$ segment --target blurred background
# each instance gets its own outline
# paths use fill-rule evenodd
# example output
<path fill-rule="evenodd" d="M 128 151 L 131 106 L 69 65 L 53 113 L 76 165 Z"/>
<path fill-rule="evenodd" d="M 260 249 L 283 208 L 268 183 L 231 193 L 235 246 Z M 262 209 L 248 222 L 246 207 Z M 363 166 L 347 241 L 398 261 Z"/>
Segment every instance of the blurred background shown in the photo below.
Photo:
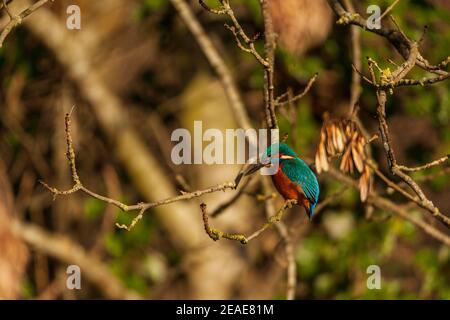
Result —
<path fill-rule="evenodd" d="M 234 191 L 222 192 L 149 210 L 131 232 L 115 228 L 115 222 L 130 223 L 136 213 L 125 212 L 80 193 L 55 198 L 39 183 L 40 179 L 60 189 L 70 189 L 73 183 L 65 153 L 64 114 L 76 105 L 72 118 L 72 131 L 79 175 L 84 185 L 94 191 L 130 204 L 142 201 L 151 202 L 234 179 L 241 166 L 229 165 L 174 165 L 171 160 L 171 132 L 177 128 L 192 129 L 194 120 L 202 120 L 204 128 L 237 128 L 238 124 L 219 80 L 174 6 L 175 0 L 55 0 L 38 10 L 8 35 L 0 54 L 0 299 L 115 299 L 136 298 L 159 299 L 286 299 L 286 259 L 280 237 L 271 229 L 246 246 L 225 240 L 214 242 L 204 233 L 199 205 L 203 200 L 211 210 L 233 196 Z M 338 182 L 319 176 L 322 201 L 339 191 L 338 198 L 332 201 L 310 222 L 302 208 L 293 208 L 285 220 L 293 239 L 295 259 L 298 268 L 296 299 L 450 299 L 450 248 L 432 239 L 410 224 L 386 212 L 375 210 L 373 219 L 366 219 L 358 190 L 345 188 Z M 324 112 L 344 117 L 348 110 L 352 68 L 349 28 L 335 25 L 336 18 L 324 0 L 270 0 L 271 12 L 279 43 L 276 55 L 276 94 L 301 91 L 316 71 L 320 75 L 308 95 L 295 104 L 278 110 L 281 133 L 289 133 L 289 142 L 302 158 L 313 159 L 316 150 Z M 445 81 L 433 86 L 398 88 L 388 101 L 387 113 L 394 146 L 399 163 L 416 166 L 450 153 L 450 82 Z M 194 0 L 186 2 L 228 65 L 255 128 L 263 126 L 263 71 L 254 58 L 237 48 L 233 35 L 223 26 L 228 17 L 209 14 Z M 450 54 L 450 0 L 402 0 L 391 12 L 408 37 L 418 41 L 425 25 L 429 27 L 420 51 L 434 64 Z M 265 220 L 263 190 L 256 184 L 249 186 L 249 191 L 211 223 L 222 230 L 250 234 Z M 413 174 L 429 197 L 445 214 L 450 212 L 450 171 L 448 165 Z M 401 64 L 402 58 L 386 40 L 371 33 L 361 31 L 362 67 L 367 74 L 366 55 L 378 61 L 382 68 L 392 67 L 387 58 Z M 236 15 L 249 35 L 264 31 L 258 0 L 231 0 Z M 378 131 L 375 91 L 363 83 L 359 116 L 371 135 Z M 82 290 L 68 290 L 66 268 L 73 264 L 81 266 Z M 66 29 L 67 7 L 74 4 L 81 8 L 81 30 Z M 378 265 L 381 269 L 381 290 L 369 290 L 366 285 L 368 265 Z M 372 152 L 383 171 L 387 172 L 385 156 L 379 141 L 372 144 Z M 377 191 L 397 203 L 405 201 L 381 185 L 375 184 Z M 357 11 L 364 17 L 368 5 L 375 1 L 353 1 Z M 15 0 L 9 6 L 17 13 L 31 3 L 24 0 Z M 0 18 L 2 29 L 9 19 L 3 9 Z M 409 77 L 419 78 L 425 75 L 415 69 Z M 393 2 L 377 0 L 382 10 Z M 258 40 L 256 48 L 262 52 L 264 43 Z M 275 200 L 278 207 L 282 202 L 279 196 Z M 213 8 L 218 1 L 208 0 Z"/>

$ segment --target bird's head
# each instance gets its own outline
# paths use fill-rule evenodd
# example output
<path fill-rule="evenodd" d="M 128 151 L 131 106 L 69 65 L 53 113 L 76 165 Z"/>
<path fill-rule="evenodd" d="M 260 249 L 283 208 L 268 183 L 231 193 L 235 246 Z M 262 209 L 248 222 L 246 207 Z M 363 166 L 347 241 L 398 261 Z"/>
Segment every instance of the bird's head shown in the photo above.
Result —
<path fill-rule="evenodd" d="M 297 158 L 297 156 L 293 149 L 288 146 L 287 144 L 282 142 L 283 143 L 277 143 L 273 144 L 267 148 L 262 158 L 262 162 L 265 163 L 271 163 L 278 162 L 281 164 L 286 161 L 288 161 Z"/>
<path fill-rule="evenodd" d="M 268 147 L 262 155 L 261 158 L 261 162 L 256 163 L 249 166 L 244 170 L 240 172 L 236 178 L 235 183 L 237 185 L 242 177 L 250 175 L 256 172 L 260 169 L 264 167 L 270 166 L 272 164 L 280 164 L 282 165 L 285 161 L 289 161 L 298 157 L 296 154 L 287 144 L 283 143 L 275 143 Z"/>

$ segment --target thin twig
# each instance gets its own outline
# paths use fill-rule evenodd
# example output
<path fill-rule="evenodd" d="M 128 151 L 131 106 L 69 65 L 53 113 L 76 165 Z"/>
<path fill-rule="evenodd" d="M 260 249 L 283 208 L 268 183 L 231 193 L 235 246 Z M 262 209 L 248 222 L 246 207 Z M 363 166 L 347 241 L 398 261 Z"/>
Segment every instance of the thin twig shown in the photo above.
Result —
<path fill-rule="evenodd" d="M 380 17 L 379 19 L 381 20 L 395 7 L 400 0 L 395 0 L 383 13 Z"/>
<path fill-rule="evenodd" d="M 219 205 L 211 212 L 210 216 L 212 217 L 216 217 L 236 202 L 241 196 L 245 194 L 245 190 L 249 184 L 251 180 L 252 176 L 248 179 L 247 179 L 238 191 L 238 192 L 233 195 L 230 199 Z"/>
<path fill-rule="evenodd" d="M 295 203 L 296 205 L 296 200 L 286 200 L 284 204 L 278 211 L 275 215 L 270 216 L 268 220 L 263 226 L 248 237 L 247 240 L 249 241 L 257 237 L 262 233 L 274 223 L 280 221 L 285 210 L 292 207 Z"/>
<path fill-rule="evenodd" d="M 378 106 L 377 111 L 382 142 L 387 156 L 389 166 L 391 173 L 399 177 L 416 193 L 420 200 L 418 203 L 421 207 L 425 208 L 442 223 L 450 229 L 450 219 L 441 213 L 437 207 L 427 198 L 422 190 L 414 180 L 400 169 L 397 163 L 390 139 L 388 125 L 386 119 L 385 109 L 386 97 L 386 92 L 382 90 L 377 91 Z"/>
<path fill-rule="evenodd" d="M 383 174 L 377 167 L 377 166 L 368 161 L 367 163 L 373 172 L 384 182 L 385 182 L 388 187 L 390 187 L 398 192 L 408 199 L 412 201 L 417 203 L 421 201 L 420 200 L 416 195 L 416 197 L 412 195 L 408 192 L 406 191 L 398 185 Z"/>
<path fill-rule="evenodd" d="M 450 62 L 450 56 L 449 56 L 446 58 L 441 62 L 437 65 L 437 68 L 440 69 L 444 69 Z"/>
<path fill-rule="evenodd" d="M 316 80 L 318 76 L 318 73 L 315 73 L 309 80 L 306 86 L 303 91 L 299 94 L 295 96 L 291 97 L 288 97 L 285 101 L 280 101 L 285 98 L 285 97 L 289 95 L 289 91 L 281 95 L 275 99 L 275 106 L 279 106 L 291 103 L 293 103 L 302 98 L 309 92 L 312 86 Z"/>
<path fill-rule="evenodd" d="M 318 203 L 314 210 L 314 214 L 315 216 L 329 205 L 334 202 L 342 196 L 342 194 L 346 192 L 349 188 L 350 187 L 344 186 L 337 191 L 330 195 L 325 198 L 325 199 Z"/>
<path fill-rule="evenodd" d="M 247 238 L 242 234 L 237 234 L 225 233 L 217 229 L 210 227 L 208 214 L 206 208 L 206 204 L 202 203 L 200 206 L 202 213 L 203 221 L 205 230 L 207 234 L 212 240 L 216 241 L 221 239 L 222 238 L 241 242 L 243 244 L 247 244 L 248 242 Z"/>
<path fill-rule="evenodd" d="M 351 30 L 351 41 L 352 61 L 353 61 L 352 65 L 353 69 L 352 76 L 350 93 L 349 114 L 351 116 L 355 113 L 354 109 L 358 102 L 362 91 L 361 84 L 361 76 L 358 70 L 362 69 L 361 52 L 361 33 L 359 27 L 355 26 L 352 26 L 350 32 Z M 353 13 L 356 11 L 351 0 L 345 0 L 345 4 L 348 10 Z"/>
<path fill-rule="evenodd" d="M 417 183 L 408 175 L 402 171 L 403 166 L 398 165 L 392 145 L 389 131 L 389 127 L 386 118 L 386 107 L 387 95 L 386 90 L 380 87 L 377 87 L 376 94 L 378 104 L 377 111 L 379 125 L 379 129 L 383 147 L 384 148 L 389 168 L 392 174 L 397 176 L 401 179 L 415 192 L 419 199 L 415 201 L 418 205 L 427 210 L 439 221 L 444 224 L 447 228 L 450 228 L 450 218 L 442 214 L 438 208 L 428 199 L 423 191 Z M 381 84 L 385 85 L 394 84 L 402 80 L 415 65 L 417 61 L 418 51 L 417 43 L 410 43 L 410 48 L 409 55 L 405 62 L 394 70 L 387 79 L 382 79 Z M 373 59 L 368 59 L 370 73 L 373 83 L 377 83 L 374 70 L 374 66 L 379 70 L 381 70 Z"/>
<path fill-rule="evenodd" d="M 200 5 L 206 10 L 211 13 L 219 15 L 224 14 L 226 14 L 226 10 L 225 8 L 217 9 L 212 8 L 207 5 L 203 0 L 199 0 Z"/>
<path fill-rule="evenodd" d="M 434 77 L 425 78 L 419 79 L 402 79 L 398 81 L 393 84 L 389 85 L 389 87 L 411 86 L 422 86 L 431 85 L 445 80 L 449 78 L 450 78 L 450 74 L 444 74 L 446 75 L 441 75 Z"/>
<path fill-rule="evenodd" d="M 232 76 L 229 68 L 226 64 L 223 58 L 195 16 L 190 7 L 184 0 L 170 0 L 172 4 L 178 12 L 180 16 L 194 37 L 211 66 L 217 74 L 223 86 L 236 120 L 240 127 L 246 130 L 253 127 L 245 109 L 243 101 L 236 84 Z M 249 143 L 254 146 L 257 146 L 257 141 L 248 135 Z"/>
<path fill-rule="evenodd" d="M 412 41 L 407 37 L 400 30 L 391 28 L 384 26 L 380 28 L 367 28 L 367 21 L 358 14 L 356 13 L 351 13 L 345 10 L 338 0 L 327 0 L 329 5 L 339 18 L 337 24 L 348 25 L 350 24 L 358 26 L 364 30 L 370 32 L 377 34 L 387 39 L 405 59 L 410 56 L 409 52 L 411 48 Z M 437 66 L 432 65 L 419 53 L 416 59 L 416 64 L 421 68 L 425 70 L 437 74 L 444 75 L 449 73 Z"/>
<path fill-rule="evenodd" d="M 278 222 L 274 225 L 280 237 L 283 241 L 284 245 L 287 264 L 287 274 L 286 297 L 287 300 L 294 300 L 297 286 L 297 264 L 295 258 L 294 250 L 294 246 L 291 235 L 289 230 L 283 221 Z M 265 202 L 266 215 L 268 218 L 274 215 L 276 210 L 274 204 L 273 199 L 269 197 Z M 268 193 L 270 189 L 270 183 L 269 179 L 263 177 L 262 181 L 263 185 L 264 192 Z"/>
<path fill-rule="evenodd" d="M 268 129 L 277 129 L 278 127 L 275 111 L 274 84 L 274 74 L 275 52 L 276 45 L 274 29 L 273 28 L 272 18 L 268 7 L 269 5 L 267 0 L 259 0 L 264 22 L 265 38 L 265 53 L 267 65 L 264 65 L 264 100 L 265 106 L 266 124 Z"/>
<path fill-rule="evenodd" d="M 0 9 L 2 9 L 4 5 L 4 1 L 2 0 L 2 2 L 0 2 Z M 6 0 L 6 4 L 8 5 L 14 0 Z"/>
<path fill-rule="evenodd" d="M 248 237 L 243 234 L 235 233 L 226 233 L 214 228 L 209 225 L 209 215 L 207 212 L 207 207 L 205 203 L 202 203 L 200 206 L 202 213 L 203 221 L 205 230 L 209 237 L 215 241 L 219 240 L 222 238 L 241 242 L 242 244 L 246 244 L 250 241 L 256 238 L 261 234 L 268 228 L 273 224 L 280 221 L 282 217 L 285 210 L 292 207 L 292 205 L 296 204 L 296 200 L 287 200 L 284 204 L 276 214 L 268 218 L 267 222 L 262 225 L 259 229 L 254 232 Z"/>
<path fill-rule="evenodd" d="M 450 247 L 450 237 L 433 226 L 420 219 L 396 204 L 375 194 L 374 192 L 369 194 L 367 201 L 377 207 L 381 209 L 389 211 L 394 213 L 401 218 L 406 220 L 410 222 L 432 237 Z M 353 179 L 342 173 L 338 170 L 330 166 L 328 173 L 330 175 L 334 178 L 346 184 L 347 185 L 357 189 L 358 187 L 358 182 L 354 181 Z"/>
<path fill-rule="evenodd" d="M 8 4 L 7 6 L 6 0 L 2 0 L 2 4 L 6 11 L 11 21 L 12 20 L 14 19 L 14 17 L 10 10 L 9 9 Z"/>
<path fill-rule="evenodd" d="M 415 167 L 409 167 L 401 165 L 398 165 L 398 169 L 402 170 L 403 171 L 407 171 L 412 172 L 424 170 L 441 164 L 445 162 L 450 159 L 450 155 L 446 155 L 446 156 L 428 163 L 421 166 Z"/>
<path fill-rule="evenodd" d="M 130 231 L 143 216 L 144 213 L 149 209 L 163 205 L 166 205 L 175 202 L 196 198 L 206 194 L 235 188 L 235 182 L 227 182 L 216 185 L 206 189 L 193 191 L 194 192 L 185 192 L 181 195 L 164 199 L 156 202 L 146 203 L 142 202 L 132 205 L 128 205 L 114 199 L 101 195 L 90 190 L 83 185 L 78 175 L 76 166 L 75 155 L 71 133 L 71 123 L 70 119 L 73 108 L 70 112 L 65 115 L 65 128 L 67 147 L 67 151 L 66 153 L 71 171 L 74 184 L 70 190 L 60 190 L 50 186 L 42 181 L 39 182 L 53 194 L 54 198 L 59 195 L 68 195 L 80 191 L 92 197 L 104 202 L 115 206 L 126 212 L 130 211 L 139 210 L 139 214 L 134 218 L 129 226 L 121 224 L 116 224 L 117 227 Z"/>
<path fill-rule="evenodd" d="M 4 41 L 13 28 L 21 24 L 23 19 L 24 19 L 44 5 L 50 0 L 40 0 L 21 12 L 17 15 L 12 14 L 9 10 L 6 3 L 3 0 L 3 4 L 5 7 L 10 18 L 9 22 L 2 31 L 0 35 L 0 48 L 2 48 L 3 44 Z"/>

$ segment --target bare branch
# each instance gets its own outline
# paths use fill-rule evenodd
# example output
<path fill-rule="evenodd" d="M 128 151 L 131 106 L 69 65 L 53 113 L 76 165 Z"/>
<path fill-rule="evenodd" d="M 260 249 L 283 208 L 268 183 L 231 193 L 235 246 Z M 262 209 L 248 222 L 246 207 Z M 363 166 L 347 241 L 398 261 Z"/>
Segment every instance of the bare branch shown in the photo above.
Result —
<path fill-rule="evenodd" d="M 358 102 L 362 91 L 361 84 L 361 76 L 358 70 L 360 70 L 362 66 L 361 57 L 361 34 L 360 29 L 356 26 L 351 26 L 351 43 L 352 59 L 353 61 L 352 66 L 353 68 L 350 93 L 349 114 L 350 116 L 356 113 L 354 109 Z M 348 10 L 355 13 L 355 9 L 351 0 L 345 0 L 345 4 Z"/>
<path fill-rule="evenodd" d="M 8 4 L 7 6 L 6 0 L 2 0 L 2 4 L 6 11 L 11 21 L 12 20 L 14 19 L 14 17 L 10 10 L 9 9 Z"/>
<path fill-rule="evenodd" d="M 219 77 L 224 88 L 237 122 L 241 128 L 246 129 L 252 128 L 251 122 L 248 116 L 236 84 L 231 74 L 230 70 L 209 37 L 207 35 L 204 29 L 198 21 L 187 3 L 183 0 L 170 0 L 184 22 L 192 34 L 209 62 Z M 249 141 L 249 143 L 256 146 L 256 141 Z"/>
<path fill-rule="evenodd" d="M 391 142 L 389 131 L 389 127 L 386 118 L 386 112 L 385 107 L 387 99 L 387 95 L 386 90 L 378 86 L 377 88 L 376 95 L 378 103 L 377 110 L 380 134 L 383 147 L 385 151 L 389 167 L 392 174 L 399 177 L 415 192 L 419 199 L 414 198 L 413 201 L 430 212 L 435 218 L 441 222 L 448 228 L 450 228 L 450 218 L 442 214 L 439 209 L 426 196 L 418 184 L 409 176 L 403 172 L 402 167 L 398 165 Z M 381 72 L 380 81 L 381 85 L 386 86 L 394 85 L 402 80 L 415 65 L 417 63 L 418 49 L 417 44 L 410 42 L 410 48 L 409 55 L 405 62 L 399 66 L 391 73 L 385 74 L 373 59 L 369 58 L 368 60 L 370 73 L 373 83 L 377 84 L 374 68 L 376 68 Z"/>
<path fill-rule="evenodd" d="M 24 19 L 35 11 L 37 10 L 48 2 L 50 0 L 40 0 L 21 12 L 17 15 L 12 14 L 9 10 L 5 1 L 6 0 L 2 0 L 2 3 L 6 10 L 10 18 L 9 22 L 2 31 L 0 35 L 0 48 L 2 48 L 3 44 L 4 41 L 13 28 L 14 28 L 21 24 L 23 19 Z"/>
<path fill-rule="evenodd" d="M 314 210 L 314 214 L 316 215 L 323 210 L 329 205 L 334 202 L 342 196 L 342 194 L 346 192 L 349 188 L 350 187 L 344 186 L 337 191 L 330 195 L 325 198 L 325 199 L 318 203 Z"/>
<path fill-rule="evenodd" d="M 221 238 L 238 241 L 242 243 L 243 244 L 247 244 L 248 242 L 247 238 L 242 234 L 235 234 L 225 233 L 217 229 L 210 227 L 209 222 L 208 214 L 206 208 L 206 204 L 202 203 L 200 206 L 202 213 L 203 221 L 205 230 L 209 237 L 215 241 L 219 240 Z"/>
<path fill-rule="evenodd" d="M 398 164 L 398 169 L 402 170 L 403 171 L 408 171 L 412 172 L 415 171 L 419 171 L 427 169 L 441 164 L 447 161 L 450 157 L 450 155 L 447 155 L 439 159 L 433 161 L 424 165 L 416 167 L 410 167 L 399 165 Z"/>
<path fill-rule="evenodd" d="M 389 128 L 386 119 L 385 109 L 386 97 L 386 92 L 382 90 L 377 91 L 378 106 L 377 111 L 382 142 L 387 156 L 389 166 L 391 173 L 401 178 L 404 182 L 410 186 L 412 190 L 416 193 L 420 200 L 418 204 L 429 211 L 434 216 L 446 226 L 450 229 L 450 219 L 441 213 L 437 207 L 427 198 L 422 190 L 416 182 L 409 176 L 402 171 L 397 163 L 389 135 Z"/>
<path fill-rule="evenodd" d="M 400 0 L 395 0 L 382 14 L 379 19 L 381 20 L 396 6 Z"/>
<path fill-rule="evenodd" d="M 244 183 L 235 195 L 228 200 L 223 203 L 219 205 L 212 211 L 210 215 L 211 217 L 215 217 L 222 213 L 225 210 L 235 203 L 242 195 L 246 194 L 246 190 L 245 190 L 249 184 L 251 180 L 252 176 L 244 182 Z"/>
<path fill-rule="evenodd" d="M 283 240 L 284 244 L 287 263 L 287 275 L 286 298 L 288 300 L 294 300 L 296 291 L 297 277 L 297 264 L 295 260 L 294 249 L 294 245 L 289 230 L 284 223 L 281 221 L 277 223 L 276 222 L 275 226 L 280 237 Z M 275 208 L 272 197 L 265 200 L 266 216 L 269 218 L 275 215 Z M 265 193 L 268 193 L 270 189 L 270 182 L 268 178 L 263 177 L 262 181 Z"/>
<path fill-rule="evenodd" d="M 450 56 L 447 57 L 447 58 L 442 61 L 442 62 L 437 65 L 437 68 L 440 69 L 444 69 L 450 62 Z"/>
<path fill-rule="evenodd" d="M 211 13 L 219 15 L 224 14 L 226 14 L 226 9 L 222 7 L 221 9 L 214 9 L 209 7 L 203 0 L 199 0 L 199 4 L 206 10 Z"/>
<path fill-rule="evenodd" d="M 327 0 L 330 6 L 339 17 L 337 24 L 348 25 L 350 24 L 358 26 L 364 30 L 377 34 L 387 39 L 406 60 L 410 55 L 411 45 L 414 43 L 400 30 L 391 28 L 384 26 L 380 28 L 367 28 L 367 21 L 358 14 L 356 13 L 351 13 L 345 10 L 338 0 Z M 431 65 L 420 53 L 418 53 L 415 62 L 419 67 L 427 71 L 442 75 L 449 74 L 445 71 L 438 66 Z"/>
<path fill-rule="evenodd" d="M 296 200 L 286 200 L 284 204 L 276 214 L 268 218 L 267 222 L 263 224 L 260 228 L 250 235 L 248 237 L 243 234 L 227 233 L 221 231 L 215 228 L 210 227 L 209 222 L 209 216 L 206 209 L 206 205 L 204 202 L 200 205 L 202 213 L 205 230 L 209 237 L 215 241 L 219 240 L 222 238 L 241 242 L 242 244 L 246 244 L 250 241 L 256 238 L 261 234 L 268 228 L 273 224 L 280 221 L 285 210 L 292 207 L 292 205 L 296 204 Z"/>
<path fill-rule="evenodd" d="M 311 77 L 303 91 L 299 94 L 295 96 L 285 99 L 287 100 L 281 101 L 281 100 L 288 96 L 289 93 L 287 92 L 281 95 L 275 99 L 275 106 L 279 106 L 287 104 L 296 102 L 302 98 L 309 92 L 312 87 L 318 76 L 318 73 L 315 73 L 313 77 Z"/>
<path fill-rule="evenodd" d="M 231 31 L 234 36 L 238 46 L 242 51 L 252 54 L 261 65 L 265 66 L 267 65 L 267 61 L 262 58 L 258 52 L 256 50 L 253 43 L 255 41 L 252 39 L 250 39 L 248 44 L 250 48 L 246 48 L 242 43 L 240 39 L 240 35 L 242 37 L 243 30 L 242 32 L 238 31 L 243 29 L 239 29 L 238 30 L 236 26 L 231 26 L 227 24 L 224 24 L 226 28 Z M 254 39 L 258 38 L 257 37 L 256 35 Z M 242 27 L 239 26 L 238 29 Z M 244 40 L 245 42 L 245 37 Z"/>
<path fill-rule="evenodd" d="M 378 85 L 374 83 L 369 79 L 359 70 L 352 64 L 352 67 L 353 71 L 357 72 L 361 78 L 367 82 L 368 83 L 376 87 L 378 86 Z"/>
<path fill-rule="evenodd" d="M 450 247 L 450 236 L 442 232 L 418 217 L 416 217 L 401 207 L 390 201 L 379 196 L 372 192 L 368 197 L 367 201 L 377 207 L 381 209 L 389 211 L 410 222 L 432 237 L 446 245 Z M 358 188 L 358 183 L 351 178 L 340 172 L 332 167 L 330 167 L 328 173 L 334 178 L 353 188 Z"/>
<path fill-rule="evenodd" d="M 155 202 L 147 203 L 142 202 L 132 205 L 128 205 L 114 199 L 95 193 L 84 186 L 80 180 L 77 172 L 75 160 L 75 153 L 73 147 L 73 142 L 71 134 L 70 119 L 73 108 L 70 112 L 66 114 L 65 118 L 67 149 L 67 156 L 71 170 L 74 184 L 72 188 L 68 190 L 60 190 L 50 186 L 41 180 L 41 184 L 54 194 L 54 198 L 59 195 L 68 195 L 80 191 L 92 197 L 104 202 L 115 206 L 126 212 L 130 211 L 139 210 L 139 214 L 134 218 L 129 226 L 121 224 L 115 224 L 120 228 L 130 231 L 143 216 L 144 213 L 149 209 L 163 205 L 166 205 L 175 202 L 196 198 L 206 194 L 229 189 L 235 189 L 235 182 L 227 182 L 213 186 L 209 188 L 201 190 L 197 190 L 192 192 L 185 192 L 178 196 L 172 197 Z"/>
<path fill-rule="evenodd" d="M 275 37 L 272 20 L 269 10 L 268 5 L 269 5 L 267 0 L 260 0 L 260 5 L 263 17 L 264 22 L 265 38 L 265 52 L 267 64 L 264 67 L 265 74 L 264 75 L 265 82 L 264 83 L 264 96 L 265 108 L 266 122 L 267 128 L 272 129 L 278 128 L 277 120 L 275 112 L 274 93 L 274 72 L 275 52 L 276 44 Z"/>
<path fill-rule="evenodd" d="M 450 78 L 450 73 L 448 74 L 441 75 L 434 77 L 424 78 L 416 80 L 417 79 L 402 79 L 398 81 L 394 84 L 389 86 L 399 87 L 402 86 L 413 86 L 417 85 L 421 86 L 430 85 L 443 81 L 449 78 Z"/>
<path fill-rule="evenodd" d="M 11 3 L 13 0 L 8 0 L 4 1 L 2 0 L 2 2 L 0 2 L 0 8 L 1 10 L 4 6 L 4 2 L 6 2 L 7 5 Z"/>

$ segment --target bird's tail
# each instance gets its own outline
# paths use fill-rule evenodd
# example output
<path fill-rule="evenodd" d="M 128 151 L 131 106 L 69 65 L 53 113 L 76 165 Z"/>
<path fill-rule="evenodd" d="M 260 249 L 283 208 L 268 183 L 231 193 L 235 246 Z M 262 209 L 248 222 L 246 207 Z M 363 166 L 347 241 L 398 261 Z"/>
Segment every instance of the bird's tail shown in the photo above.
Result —
<path fill-rule="evenodd" d="M 309 206 L 309 210 L 308 208 L 309 213 L 309 217 L 311 221 L 314 213 L 314 210 L 317 203 L 310 203 Z"/>

